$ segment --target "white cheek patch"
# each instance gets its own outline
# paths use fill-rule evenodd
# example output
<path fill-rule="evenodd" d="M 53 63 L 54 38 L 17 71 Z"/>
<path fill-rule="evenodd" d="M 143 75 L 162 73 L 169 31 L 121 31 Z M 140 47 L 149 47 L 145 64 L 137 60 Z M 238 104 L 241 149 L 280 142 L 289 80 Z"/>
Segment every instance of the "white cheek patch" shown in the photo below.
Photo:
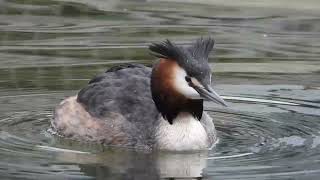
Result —
<path fill-rule="evenodd" d="M 175 69 L 174 82 L 174 88 L 179 92 L 185 96 L 191 99 L 202 99 L 197 91 L 188 85 L 187 80 L 186 82 L 185 78 L 187 75 L 186 71 L 179 66 L 178 65 Z"/>

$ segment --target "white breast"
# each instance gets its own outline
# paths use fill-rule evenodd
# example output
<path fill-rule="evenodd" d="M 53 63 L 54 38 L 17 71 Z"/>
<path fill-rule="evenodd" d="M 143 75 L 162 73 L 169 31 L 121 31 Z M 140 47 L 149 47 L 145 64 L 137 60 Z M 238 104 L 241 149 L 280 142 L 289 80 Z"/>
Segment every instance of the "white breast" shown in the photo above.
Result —
<path fill-rule="evenodd" d="M 157 130 L 156 135 L 157 145 L 159 149 L 174 151 L 202 150 L 207 149 L 209 145 L 207 133 L 202 125 L 199 120 L 195 119 L 191 114 L 187 113 L 180 113 L 174 120 L 172 125 L 167 121 L 163 119 L 159 120 L 161 121 Z"/>

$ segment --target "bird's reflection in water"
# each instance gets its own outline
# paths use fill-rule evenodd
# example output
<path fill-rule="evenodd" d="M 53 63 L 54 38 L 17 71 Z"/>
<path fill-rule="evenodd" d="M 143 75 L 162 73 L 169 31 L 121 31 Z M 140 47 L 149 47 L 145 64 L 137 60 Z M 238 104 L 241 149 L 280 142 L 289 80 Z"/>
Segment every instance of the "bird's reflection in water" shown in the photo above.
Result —
<path fill-rule="evenodd" d="M 151 153 L 122 149 L 109 149 L 99 153 L 81 153 L 59 152 L 56 157 L 61 161 L 68 163 L 77 164 L 82 172 L 87 176 L 100 180 L 101 179 L 157 179 L 202 179 L 202 170 L 206 168 L 208 153 L 207 151 L 197 152 L 156 152 Z"/>

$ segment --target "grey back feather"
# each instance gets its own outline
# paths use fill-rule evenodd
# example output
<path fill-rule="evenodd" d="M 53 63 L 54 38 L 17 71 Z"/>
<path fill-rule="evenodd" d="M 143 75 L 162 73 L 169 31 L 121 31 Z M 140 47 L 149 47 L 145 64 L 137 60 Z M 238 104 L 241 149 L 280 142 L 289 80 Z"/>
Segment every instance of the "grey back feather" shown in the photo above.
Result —
<path fill-rule="evenodd" d="M 110 113 L 115 113 L 124 118 L 126 123 L 122 125 L 129 128 L 123 129 L 133 139 L 131 143 L 142 144 L 154 144 L 154 129 L 156 126 L 159 117 L 159 113 L 151 97 L 150 82 L 151 69 L 142 65 L 131 65 L 123 65 L 114 67 L 92 79 L 87 86 L 78 93 L 77 101 L 80 102 L 91 115 L 103 121 L 107 121 L 110 117 Z"/>

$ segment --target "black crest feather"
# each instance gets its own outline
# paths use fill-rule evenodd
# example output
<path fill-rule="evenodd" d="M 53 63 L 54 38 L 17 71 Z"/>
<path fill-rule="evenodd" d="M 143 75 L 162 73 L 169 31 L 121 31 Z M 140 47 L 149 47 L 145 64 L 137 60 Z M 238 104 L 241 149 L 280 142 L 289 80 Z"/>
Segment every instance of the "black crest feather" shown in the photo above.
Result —
<path fill-rule="evenodd" d="M 213 48 L 214 44 L 214 40 L 210 37 L 206 38 L 200 38 L 193 44 L 194 45 L 188 48 L 188 49 L 192 56 L 194 58 L 198 60 L 207 60 L 210 53 Z"/>
<path fill-rule="evenodd" d="M 214 40 L 210 37 L 206 38 L 202 38 L 197 39 L 191 46 L 185 48 L 181 46 L 179 46 L 173 43 L 169 40 L 159 43 L 154 43 L 148 47 L 150 48 L 151 54 L 157 57 L 162 58 L 170 59 L 178 61 L 179 63 L 183 63 L 183 61 L 188 60 L 207 60 L 209 55 L 209 54 L 213 48 L 214 44 Z"/>
<path fill-rule="evenodd" d="M 166 41 L 159 43 L 154 43 L 148 47 L 150 48 L 151 54 L 159 58 L 163 58 L 167 59 L 178 60 L 178 61 L 182 60 L 186 58 L 186 54 L 184 51 L 184 49 L 171 42 L 171 41 L 167 39 Z"/>

